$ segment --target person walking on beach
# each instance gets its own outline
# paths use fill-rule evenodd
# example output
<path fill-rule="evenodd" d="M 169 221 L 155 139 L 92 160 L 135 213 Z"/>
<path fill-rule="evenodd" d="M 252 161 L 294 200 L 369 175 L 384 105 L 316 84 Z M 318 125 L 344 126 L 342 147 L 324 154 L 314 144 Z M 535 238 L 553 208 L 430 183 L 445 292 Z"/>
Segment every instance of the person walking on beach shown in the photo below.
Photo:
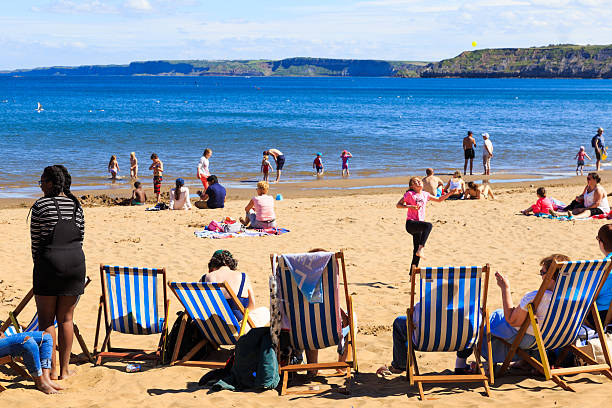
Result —
<path fill-rule="evenodd" d="M 345 177 L 349 177 L 350 175 L 348 164 L 348 160 L 353 157 L 351 153 L 344 149 L 340 156 L 342 160 L 342 176 Z"/>
<path fill-rule="evenodd" d="M 431 200 L 437 202 L 441 202 L 447 199 L 451 194 L 455 193 L 455 190 L 450 191 L 440 197 L 436 197 L 429 193 L 423 190 L 423 184 L 421 179 L 417 177 L 412 177 L 409 182 L 409 188 L 396 205 L 396 208 L 407 209 L 407 217 L 405 227 L 407 232 L 413 236 L 413 255 L 411 265 L 418 266 L 420 258 L 424 258 L 424 247 L 427 240 L 432 229 L 432 224 L 425 221 L 425 208 L 428 201 Z"/>
<path fill-rule="evenodd" d="M 134 152 L 130 152 L 130 175 L 133 180 L 138 178 L 138 162 Z"/>
<path fill-rule="evenodd" d="M 467 173 L 467 166 L 469 160 L 470 168 L 470 175 L 474 174 L 473 173 L 473 160 L 475 156 L 474 147 L 475 149 L 476 143 L 474 136 L 472 131 L 468 131 L 466 137 L 464 137 L 463 142 L 464 156 L 465 160 L 464 167 L 464 175 L 468 174 Z"/>
<path fill-rule="evenodd" d="M 493 156 L 493 145 L 491 141 L 488 133 L 481 133 L 484 141 L 483 146 L 483 159 L 484 175 L 490 175 L 490 161 Z"/>
<path fill-rule="evenodd" d="M 284 166 L 285 162 L 285 157 L 283 153 L 279 150 L 274 148 L 263 151 L 263 155 L 265 155 L 272 156 L 275 162 L 277 175 L 275 180 L 274 183 L 278 183 L 280 179 L 281 172 Z"/>
<path fill-rule="evenodd" d="M 576 175 L 583 175 L 583 168 L 585 163 L 584 161 L 585 157 L 590 160 L 592 159 L 586 153 L 585 148 L 584 146 L 580 146 L 579 152 L 576 154 L 575 159 L 577 159 Z"/>
<path fill-rule="evenodd" d="M 117 175 L 119 170 L 119 166 L 115 155 L 112 155 L 109 162 L 108 166 L 108 170 L 111 175 L 111 180 L 115 181 L 117 179 Z"/>
<path fill-rule="evenodd" d="M 156 195 L 156 202 L 158 203 L 160 202 L 161 188 L 161 184 L 163 180 L 163 173 L 164 169 L 163 166 L 163 162 L 159 159 L 157 154 L 154 152 L 151 156 L 152 163 L 148 169 L 153 171 L 153 180 L 154 192 Z"/>
<path fill-rule="evenodd" d="M 591 140 L 591 144 L 595 151 L 596 163 L 596 171 L 600 171 L 600 163 L 603 155 L 607 153 L 607 148 L 605 147 L 605 143 L 603 135 L 603 128 L 599 127 L 596 134 Z"/>
<path fill-rule="evenodd" d="M 212 155 L 212 150 L 207 147 L 204 151 L 197 168 L 197 178 L 201 180 L 205 191 L 208 187 L 207 177 L 210 176 L 209 165 L 209 159 Z"/>
<path fill-rule="evenodd" d="M 422 180 L 423 185 L 423 189 L 430 194 L 437 197 L 441 197 L 444 184 L 442 180 L 438 177 L 434 175 L 434 170 L 431 168 L 426 168 L 426 176 Z"/>
<path fill-rule="evenodd" d="M 31 219 L 30 226 L 32 255 L 34 263 L 33 274 L 33 289 L 38 315 L 40 330 L 50 334 L 53 340 L 53 351 L 57 343 L 59 347 L 59 376 L 58 378 L 54 352 L 51 363 L 50 379 L 64 379 L 73 374 L 69 369 L 69 365 L 74 332 L 73 315 L 78 299 L 84 292 L 86 270 L 85 257 L 82 249 L 84 234 L 84 217 L 82 208 L 78 200 L 70 191 L 71 177 L 66 168 L 60 165 L 46 167 L 41 176 L 39 184 L 44 196 L 36 201 L 31 209 Z M 57 342 L 56 337 L 55 321 L 57 321 Z"/>
<path fill-rule="evenodd" d="M 316 176 L 320 176 L 324 174 L 324 169 L 322 161 L 322 155 L 321 153 L 317 153 L 315 158 L 313 162 L 313 167 L 316 171 Z"/>

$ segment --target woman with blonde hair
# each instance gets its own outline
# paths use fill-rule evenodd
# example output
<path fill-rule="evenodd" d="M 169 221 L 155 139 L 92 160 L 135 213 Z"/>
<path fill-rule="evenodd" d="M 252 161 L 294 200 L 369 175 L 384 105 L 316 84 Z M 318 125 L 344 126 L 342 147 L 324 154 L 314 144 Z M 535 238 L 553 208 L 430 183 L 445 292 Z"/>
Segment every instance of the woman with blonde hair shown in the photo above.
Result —
<path fill-rule="evenodd" d="M 245 208 L 246 216 L 244 219 L 240 218 L 241 223 L 246 226 L 257 229 L 276 228 L 274 206 L 274 198 L 267 194 L 269 189 L 269 183 L 265 181 L 261 181 L 257 183 L 257 195 L 251 199 Z"/>
<path fill-rule="evenodd" d="M 396 205 L 397 208 L 407 208 L 406 231 L 413 236 L 413 250 L 412 265 L 418 266 L 420 258 L 422 258 L 425 244 L 432 229 L 432 224 L 425 221 L 425 208 L 427 201 L 431 200 L 437 202 L 441 202 L 447 199 L 453 193 L 451 191 L 440 197 L 436 197 L 423 190 L 423 183 L 419 177 L 414 177 L 410 179 L 409 188 Z"/>
<path fill-rule="evenodd" d="M 461 199 L 464 195 L 466 190 L 466 186 L 464 181 L 462 178 L 460 171 L 456 170 L 451 178 L 447 183 L 444 190 L 451 192 L 450 199 Z"/>

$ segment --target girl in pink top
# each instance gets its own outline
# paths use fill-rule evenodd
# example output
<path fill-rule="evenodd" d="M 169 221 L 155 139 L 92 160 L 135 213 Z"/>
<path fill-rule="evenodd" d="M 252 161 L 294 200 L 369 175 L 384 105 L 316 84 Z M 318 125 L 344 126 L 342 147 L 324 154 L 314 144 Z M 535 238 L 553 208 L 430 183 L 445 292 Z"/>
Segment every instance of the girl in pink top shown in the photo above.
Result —
<path fill-rule="evenodd" d="M 549 214 L 553 216 L 557 216 L 553 206 L 552 200 L 546 197 L 546 191 L 544 187 L 539 187 L 537 190 L 538 201 L 535 204 L 520 212 L 526 216 L 532 212 L 537 215 L 538 214 Z"/>
<path fill-rule="evenodd" d="M 274 198 L 267 194 L 269 187 L 268 182 L 264 181 L 257 182 L 257 196 L 251 199 L 245 208 L 246 216 L 245 218 L 240 218 L 241 223 L 246 226 L 257 229 L 276 228 L 274 206 Z"/>
<path fill-rule="evenodd" d="M 441 202 L 447 199 L 451 195 L 451 191 L 440 197 L 436 197 L 423 190 L 423 185 L 421 179 L 417 177 L 410 178 L 409 188 L 404 195 L 398 202 L 396 208 L 407 208 L 406 231 L 413 236 L 413 252 L 412 265 L 418 266 L 420 258 L 423 257 L 424 246 L 432 229 L 432 224 L 425 221 L 425 208 L 428 201 L 431 200 L 437 202 Z"/>
<path fill-rule="evenodd" d="M 586 152 L 584 146 L 580 146 L 579 152 L 576 154 L 575 159 L 577 159 L 576 175 L 579 175 L 579 171 L 581 176 L 583 175 L 583 167 L 585 163 L 584 161 L 585 157 L 591 160 L 591 159 Z"/>

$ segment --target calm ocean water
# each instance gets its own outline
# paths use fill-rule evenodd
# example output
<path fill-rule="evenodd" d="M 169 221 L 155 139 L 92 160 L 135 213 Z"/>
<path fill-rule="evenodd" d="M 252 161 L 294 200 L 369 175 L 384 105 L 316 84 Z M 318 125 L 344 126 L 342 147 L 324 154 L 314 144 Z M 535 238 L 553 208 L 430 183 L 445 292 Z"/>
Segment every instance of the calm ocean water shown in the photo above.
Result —
<path fill-rule="evenodd" d="M 341 150 L 348 149 L 354 156 L 350 163 L 352 173 L 358 176 L 400 175 L 421 172 L 425 167 L 434 166 L 440 173 L 463 167 L 462 139 L 467 130 L 490 133 L 494 145 L 493 172 L 527 172 L 547 174 L 571 174 L 575 166 L 574 155 L 582 144 L 591 155 L 590 140 L 598 126 L 608 129 L 612 123 L 612 81 L 599 80 L 334 78 L 186 77 L 72 77 L 10 78 L 0 77 L 0 196 L 23 195 L 38 191 L 35 183 L 45 165 L 64 163 L 73 174 L 77 185 L 102 187 L 110 185 L 106 169 L 111 153 L 118 156 L 122 176 L 129 175 L 129 153 L 135 150 L 139 159 L 141 176 L 150 185 L 149 156 L 155 151 L 165 163 L 167 180 L 182 177 L 193 178 L 200 155 L 205 147 L 212 148 L 211 170 L 223 180 L 240 185 L 239 181 L 258 177 L 262 151 L 267 148 L 279 148 L 288 157 L 283 179 L 312 179 L 312 161 L 316 152 L 323 152 L 328 177 L 339 177 Z M 478 136 L 475 170 L 480 171 L 482 138 Z M 38 101 L 46 110 L 35 112 Z"/>

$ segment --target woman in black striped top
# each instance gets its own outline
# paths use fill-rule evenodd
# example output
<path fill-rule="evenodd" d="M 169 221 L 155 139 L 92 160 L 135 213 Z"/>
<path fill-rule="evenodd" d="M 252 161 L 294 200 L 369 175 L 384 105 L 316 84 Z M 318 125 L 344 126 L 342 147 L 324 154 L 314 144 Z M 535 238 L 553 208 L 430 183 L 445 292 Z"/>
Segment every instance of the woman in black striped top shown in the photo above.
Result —
<path fill-rule="evenodd" d="M 82 247 L 84 232 L 84 220 L 83 211 L 76 197 L 70 192 L 71 176 L 62 165 L 45 167 L 39 183 L 45 196 L 36 201 L 31 209 L 32 213 L 30 230 L 31 234 L 32 254 L 34 262 L 33 279 L 33 288 L 38 312 L 40 329 L 51 334 L 56 344 L 54 321 L 57 320 L 58 329 L 57 342 L 59 346 L 60 372 L 58 378 L 65 379 L 71 374 L 68 368 L 73 338 L 73 315 L 79 294 L 83 294 L 85 279 L 85 259 Z M 51 378 L 58 376 L 54 357 L 52 361 Z"/>

